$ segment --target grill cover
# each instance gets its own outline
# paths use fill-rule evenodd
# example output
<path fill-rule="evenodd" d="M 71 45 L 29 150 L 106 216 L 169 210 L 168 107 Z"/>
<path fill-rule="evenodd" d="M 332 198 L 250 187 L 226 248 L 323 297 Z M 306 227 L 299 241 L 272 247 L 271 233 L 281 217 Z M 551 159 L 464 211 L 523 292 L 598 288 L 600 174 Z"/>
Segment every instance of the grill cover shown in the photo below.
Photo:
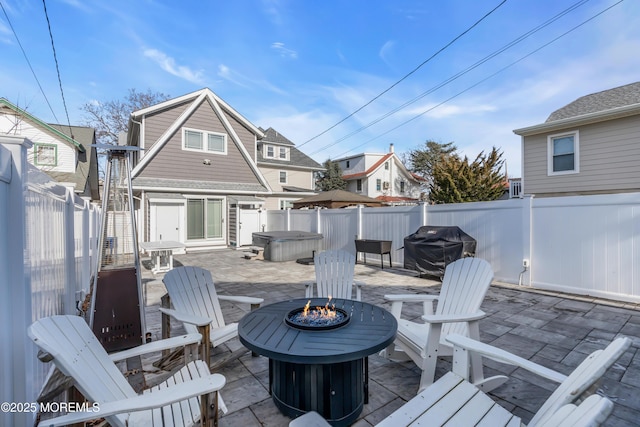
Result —
<path fill-rule="evenodd" d="M 414 233 L 404 238 L 404 268 L 418 271 L 422 275 L 442 277 L 445 269 L 448 264 L 464 257 L 475 256 L 476 246 L 476 240 L 456 226 L 422 226 Z"/>

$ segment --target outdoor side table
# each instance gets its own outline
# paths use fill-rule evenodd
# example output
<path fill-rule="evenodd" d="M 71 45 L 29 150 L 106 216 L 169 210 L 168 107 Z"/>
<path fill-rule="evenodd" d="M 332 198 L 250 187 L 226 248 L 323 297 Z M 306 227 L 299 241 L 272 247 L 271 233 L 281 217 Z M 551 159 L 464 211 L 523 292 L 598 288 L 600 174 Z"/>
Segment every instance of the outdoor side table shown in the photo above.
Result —
<path fill-rule="evenodd" d="M 155 274 L 161 272 L 166 272 L 173 269 L 173 250 L 186 248 L 184 244 L 176 241 L 156 241 L 154 242 L 148 242 L 140 243 L 140 247 L 150 254 L 153 265 L 151 271 Z"/>
<path fill-rule="evenodd" d="M 398 323 L 391 313 L 380 307 L 360 301 L 341 299 L 331 300 L 332 304 L 348 313 L 351 319 L 343 326 L 325 330 L 298 329 L 285 323 L 285 317 L 292 311 L 303 307 L 310 299 L 293 299 L 264 306 L 245 315 L 239 323 L 238 333 L 241 343 L 254 352 L 269 358 L 269 390 L 276 405 L 284 415 L 294 418 L 312 410 L 318 412 L 333 426 L 347 426 L 357 419 L 368 399 L 368 370 L 367 357 L 385 348 L 394 341 Z M 324 306 L 328 298 L 311 298 L 311 307 Z"/>

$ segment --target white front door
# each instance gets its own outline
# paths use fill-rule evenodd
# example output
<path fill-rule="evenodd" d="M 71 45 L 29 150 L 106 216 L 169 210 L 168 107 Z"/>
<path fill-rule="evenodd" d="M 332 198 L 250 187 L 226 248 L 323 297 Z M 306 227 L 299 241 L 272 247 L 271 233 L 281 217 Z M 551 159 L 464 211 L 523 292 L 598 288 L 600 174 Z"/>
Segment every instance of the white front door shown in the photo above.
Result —
<path fill-rule="evenodd" d="M 260 213 L 258 210 L 248 209 L 239 209 L 240 214 L 239 217 L 239 246 L 252 245 L 252 233 L 261 231 L 260 222 Z"/>
<path fill-rule="evenodd" d="M 175 204 L 157 203 L 155 211 L 155 228 L 155 233 L 152 229 L 152 241 L 174 241 L 181 242 L 180 235 L 180 227 L 181 223 L 180 216 L 181 204 Z"/>

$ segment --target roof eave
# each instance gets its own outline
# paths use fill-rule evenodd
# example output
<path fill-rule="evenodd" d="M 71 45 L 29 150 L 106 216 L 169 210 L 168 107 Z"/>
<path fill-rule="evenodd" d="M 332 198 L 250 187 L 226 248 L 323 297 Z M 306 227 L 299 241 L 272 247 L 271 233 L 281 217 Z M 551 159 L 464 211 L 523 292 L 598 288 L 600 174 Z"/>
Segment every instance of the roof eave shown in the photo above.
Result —
<path fill-rule="evenodd" d="M 640 104 L 633 104 L 625 106 L 611 109 L 558 120 L 544 123 L 528 127 L 513 130 L 514 133 L 521 136 L 530 136 L 559 130 L 574 126 L 581 126 L 635 115 L 640 114 Z"/>

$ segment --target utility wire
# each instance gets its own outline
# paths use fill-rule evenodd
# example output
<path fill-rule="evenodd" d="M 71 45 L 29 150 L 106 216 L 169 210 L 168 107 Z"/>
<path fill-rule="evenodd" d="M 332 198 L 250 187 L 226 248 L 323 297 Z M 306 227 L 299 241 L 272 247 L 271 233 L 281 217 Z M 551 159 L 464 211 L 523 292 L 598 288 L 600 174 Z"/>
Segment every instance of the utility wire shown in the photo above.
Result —
<path fill-rule="evenodd" d="M 532 29 L 470 66 L 433 87 L 401 105 L 346 135 L 329 144 L 322 147 L 310 153 L 310 155 L 316 154 L 345 140 L 380 122 L 430 94 L 452 82 L 514 46 L 581 6 L 591 0 L 581 0 L 574 4 L 543 23 Z"/>
<path fill-rule="evenodd" d="M 74 138 L 73 132 L 71 128 L 68 111 L 62 85 L 57 56 L 53 38 L 50 22 L 47 11 L 46 4 L 45 0 L 43 0 L 44 11 L 47 23 L 55 64 L 61 95 L 69 129 L 71 139 L 73 140 Z"/>
<path fill-rule="evenodd" d="M 507 0 L 504 0 L 468 28 L 457 36 L 447 44 L 433 54 L 411 71 L 382 92 L 366 103 L 327 129 L 299 145 L 298 148 L 316 139 L 350 118 L 369 105 L 396 86 L 413 74 L 419 69 L 445 50 L 467 33 L 479 24 L 499 8 L 506 3 Z"/>
<path fill-rule="evenodd" d="M 501 73 L 559 40 L 563 37 L 583 26 L 611 9 L 624 1 L 625 0 L 620 0 L 615 3 L 570 29 L 548 42 L 515 61 L 493 73 L 487 77 L 481 80 L 434 106 L 405 121 L 383 133 L 372 138 L 357 146 L 351 148 L 350 150 L 338 155 L 337 157 L 344 156 L 355 149 L 367 144 L 392 132 L 444 104 L 452 100 L 474 88 Z"/>
<path fill-rule="evenodd" d="M 28 65 L 31 71 L 33 76 L 36 81 L 41 92 L 52 114 L 56 121 L 58 120 L 52 107 L 42 87 L 25 51 L 6 11 L 3 4 L 0 1 L 0 6 L 2 9 L 5 17 L 10 27 Z"/>

